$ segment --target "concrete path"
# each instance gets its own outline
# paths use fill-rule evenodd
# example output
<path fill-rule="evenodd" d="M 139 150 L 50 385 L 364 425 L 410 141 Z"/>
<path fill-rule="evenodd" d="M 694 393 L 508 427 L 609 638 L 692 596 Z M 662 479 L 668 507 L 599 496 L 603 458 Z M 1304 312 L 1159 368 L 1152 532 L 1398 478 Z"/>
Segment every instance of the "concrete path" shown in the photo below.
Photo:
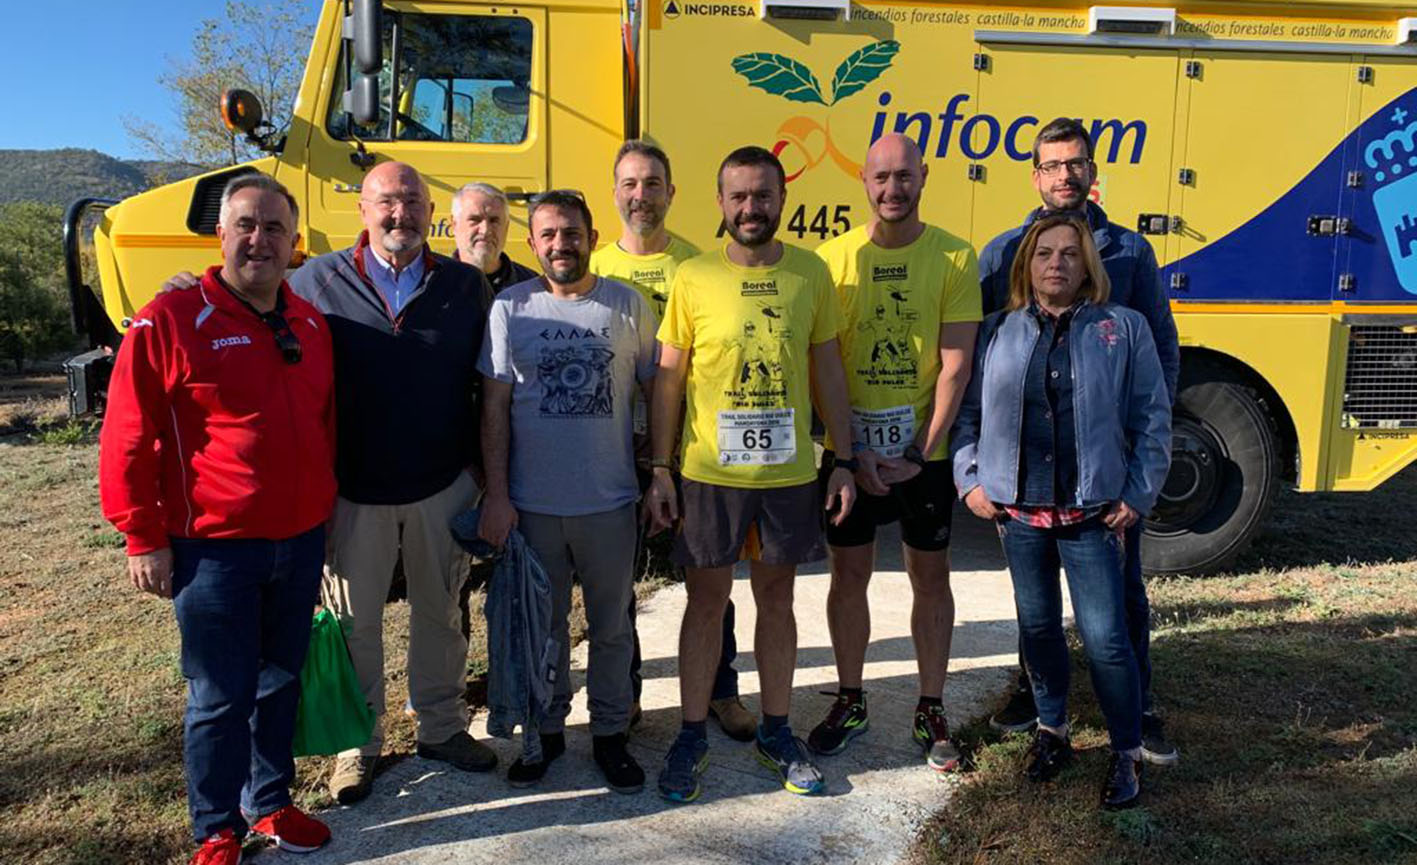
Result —
<path fill-rule="evenodd" d="M 632 734 L 631 749 L 649 776 L 644 793 L 627 797 L 608 791 L 592 761 L 583 689 L 577 694 L 568 729 L 568 750 L 537 788 L 519 791 L 505 784 L 505 769 L 519 753 L 519 742 L 492 740 L 503 762 L 494 775 L 459 773 L 418 758 L 405 759 L 378 777 L 372 797 L 356 806 L 324 813 L 336 837 L 327 849 L 298 859 L 303 863 L 546 863 L 552 865 L 633 865 L 637 863 L 898 863 L 922 822 L 945 803 L 954 785 L 928 769 L 908 733 L 918 690 L 909 623 L 911 591 L 902 567 L 897 533 L 885 529 L 878 542 L 878 571 L 871 588 L 872 637 L 865 672 L 872 728 L 841 755 L 820 760 L 830 786 L 825 796 L 808 798 L 789 794 L 754 760 L 750 746 L 728 739 L 710 722 L 710 761 L 701 802 L 686 806 L 668 805 L 652 789 L 659 765 L 680 724 L 676 671 L 677 633 L 686 595 L 681 585 L 660 592 L 640 611 L 639 626 L 645 662 L 644 721 Z M 990 711 L 1008 685 L 1016 654 L 1016 628 L 1011 589 L 992 527 L 958 509 L 953 552 L 957 621 L 944 705 L 955 726 Z M 829 581 L 824 565 L 804 568 L 796 584 L 799 649 L 792 713 L 793 728 L 803 737 L 824 715 L 837 679 L 823 610 Z M 757 712 L 758 682 L 752 655 L 754 609 L 745 573 L 734 583 L 741 692 L 748 707 Z M 572 663 L 583 671 L 584 645 Z M 476 720 L 473 733 L 484 739 L 482 719 Z"/>

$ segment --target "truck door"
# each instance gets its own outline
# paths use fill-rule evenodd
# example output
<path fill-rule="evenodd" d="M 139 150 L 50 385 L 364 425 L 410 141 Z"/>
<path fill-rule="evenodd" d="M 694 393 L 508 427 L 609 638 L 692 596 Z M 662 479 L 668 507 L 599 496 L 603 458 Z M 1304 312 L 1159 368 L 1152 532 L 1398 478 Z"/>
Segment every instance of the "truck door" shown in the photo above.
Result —
<path fill-rule="evenodd" d="M 1168 269 L 1176 300 L 1328 302 L 1335 279 L 1336 219 L 1343 179 L 1341 146 L 1348 116 L 1350 58 L 1324 54 L 1197 51 L 1189 58 L 1186 144 L 1178 168 L 1181 218 L 1177 259 Z"/>
<path fill-rule="evenodd" d="M 388 3 L 384 15 L 384 67 L 379 76 L 381 115 L 376 125 L 358 126 L 342 109 L 341 94 L 346 90 L 343 58 L 328 74 L 324 108 L 314 114 L 324 122 L 312 131 L 309 152 L 310 247 L 316 253 L 351 246 L 361 229 L 356 204 L 366 168 L 358 164 L 364 153 L 413 164 L 427 180 L 436 205 L 430 243 L 442 253 L 453 248 L 449 204 L 451 194 L 467 182 L 482 181 L 502 187 L 512 200 L 511 222 L 525 224 L 525 197 L 546 188 L 547 166 L 545 92 L 546 15 L 543 9 L 455 4 Z M 522 250 L 517 244 L 509 244 L 513 256 Z"/>
<path fill-rule="evenodd" d="M 1168 214 L 1172 187 L 1170 180 L 1178 69 L 1177 50 L 1115 49 L 1037 44 L 982 44 L 987 57 L 979 81 L 978 115 L 966 123 L 972 134 L 972 150 L 985 165 L 976 199 L 974 240 L 979 247 L 999 233 L 1022 222 L 1024 216 L 1041 203 L 1032 183 L 1031 144 L 1040 127 L 1059 116 L 1080 119 L 1093 137 L 1098 176 L 1091 197 L 1104 208 L 1112 222 L 1136 229 L 1139 214 Z M 1159 260 L 1165 258 L 1164 238 L 1152 237 Z"/>
<path fill-rule="evenodd" d="M 1360 57 L 1351 74 L 1357 90 L 1357 125 L 1348 145 L 1341 217 L 1348 221 L 1339 239 L 1339 274 L 1334 289 L 1335 299 L 1353 302 L 1417 302 L 1417 59 L 1388 57 Z"/>

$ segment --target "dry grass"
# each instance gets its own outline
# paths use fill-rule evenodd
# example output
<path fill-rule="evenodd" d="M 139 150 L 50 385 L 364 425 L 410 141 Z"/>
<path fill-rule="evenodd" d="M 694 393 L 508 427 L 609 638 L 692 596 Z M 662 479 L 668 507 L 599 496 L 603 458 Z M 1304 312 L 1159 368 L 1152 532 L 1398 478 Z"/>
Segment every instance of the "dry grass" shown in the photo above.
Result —
<path fill-rule="evenodd" d="M 1072 707 L 1081 759 L 1054 783 L 1037 788 L 1021 778 L 1025 738 L 1000 738 L 981 724 L 961 732 L 974 752 L 975 766 L 948 807 L 922 837 L 919 859 L 945 863 L 1335 863 L 1417 862 L 1417 537 L 1411 518 L 1417 510 L 1417 467 L 1370 495 L 1289 496 L 1241 566 L 1252 572 L 1205 579 L 1171 578 L 1152 580 L 1154 688 L 1183 761 L 1171 770 L 1150 770 L 1144 807 L 1114 815 L 1098 811 L 1096 799 L 1107 756 L 1105 732 L 1076 643 Z"/>
<path fill-rule="evenodd" d="M 63 420 L 68 410 L 65 379 L 62 375 L 36 373 L 36 374 L 0 376 L 0 436 L 34 432 L 41 427 L 55 424 Z"/>
<path fill-rule="evenodd" d="M 0 813 L 0 861 L 64 865 L 83 863 L 180 863 L 190 855 L 181 750 L 185 685 L 178 668 L 178 636 L 169 603 L 134 591 L 125 576 L 122 538 L 101 519 L 97 501 L 97 457 L 92 426 L 63 421 L 62 377 L 0 378 L 0 432 Z M 386 606 L 387 760 L 397 760 L 414 751 L 414 722 L 401 711 L 406 697 L 407 604 Z M 322 785 L 328 758 L 298 760 L 297 801 L 308 808 L 330 804 Z M 485 671 L 486 638 L 482 616 L 474 614 L 469 687 L 477 691 L 476 674 Z M 573 617 L 573 640 L 585 631 L 578 596 Z M 481 593 L 473 593 L 472 610 L 481 611 Z M 653 589 L 642 582 L 641 598 Z"/>

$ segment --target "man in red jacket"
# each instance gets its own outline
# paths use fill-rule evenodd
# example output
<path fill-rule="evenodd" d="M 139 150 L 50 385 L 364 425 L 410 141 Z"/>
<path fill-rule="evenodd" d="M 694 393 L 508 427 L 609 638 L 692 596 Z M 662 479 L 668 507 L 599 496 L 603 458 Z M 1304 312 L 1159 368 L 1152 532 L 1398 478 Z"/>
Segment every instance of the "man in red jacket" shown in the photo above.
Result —
<path fill-rule="evenodd" d="M 330 830 L 292 806 L 288 788 L 295 774 L 291 745 L 313 607 L 317 601 L 324 555 L 324 526 L 335 502 L 333 365 L 330 335 L 323 316 L 283 282 L 297 238 L 297 204 L 285 188 L 265 174 L 245 174 L 230 182 L 223 193 L 218 230 L 224 264 L 207 270 L 197 290 L 162 294 L 132 318 L 111 379 L 109 407 L 100 439 L 100 489 L 103 513 L 127 537 L 128 571 L 135 587 L 172 600 L 181 636 L 181 667 L 190 687 L 183 740 L 189 808 L 199 848 L 191 862 L 203 865 L 236 865 L 247 830 L 266 835 L 286 850 L 305 853 L 326 843 Z"/>

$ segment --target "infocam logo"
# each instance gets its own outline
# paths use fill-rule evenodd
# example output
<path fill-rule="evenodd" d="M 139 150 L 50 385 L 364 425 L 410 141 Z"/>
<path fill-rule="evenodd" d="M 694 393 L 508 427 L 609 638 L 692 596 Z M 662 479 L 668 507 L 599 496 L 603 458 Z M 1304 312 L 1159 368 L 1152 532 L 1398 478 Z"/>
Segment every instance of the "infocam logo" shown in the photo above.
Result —
<path fill-rule="evenodd" d="M 1013 161 L 1030 161 L 1032 141 L 1043 121 L 1037 116 L 1025 114 L 1005 120 L 986 112 L 969 115 L 963 110 L 971 95 L 960 92 L 949 99 L 943 111 L 927 110 L 899 110 L 894 113 L 882 110 L 876 113 L 870 139 L 872 144 L 888 131 L 904 134 L 916 140 L 924 157 L 942 159 L 950 155 L 952 145 L 957 145 L 959 153 L 971 161 L 988 159 L 1001 149 Z M 1091 120 L 1089 130 L 1098 162 L 1115 163 L 1122 159 L 1133 164 L 1141 162 L 1147 137 L 1147 123 L 1140 119 L 1101 118 Z M 891 105 L 893 93 L 883 90 L 877 102 L 883 108 Z M 1086 127 L 1089 121 L 1079 118 Z"/>

